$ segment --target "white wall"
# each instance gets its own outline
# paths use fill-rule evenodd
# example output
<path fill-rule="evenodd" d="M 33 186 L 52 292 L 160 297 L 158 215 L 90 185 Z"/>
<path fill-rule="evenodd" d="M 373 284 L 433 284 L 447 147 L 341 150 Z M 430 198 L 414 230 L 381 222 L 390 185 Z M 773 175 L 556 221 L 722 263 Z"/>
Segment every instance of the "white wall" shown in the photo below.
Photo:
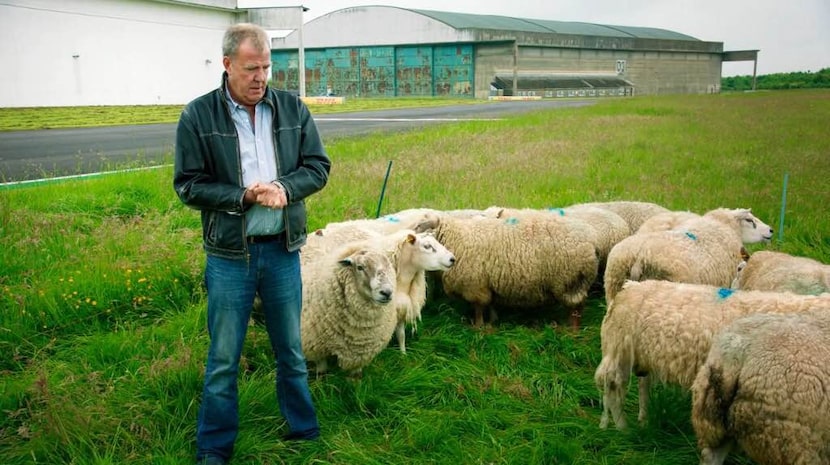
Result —
<path fill-rule="evenodd" d="M 0 77 L 0 107 L 181 104 L 218 86 L 222 70 L 221 40 L 225 29 L 236 21 L 238 12 L 144 0 L 11 0 L 0 3 L 0 61 L 5 65 Z"/>

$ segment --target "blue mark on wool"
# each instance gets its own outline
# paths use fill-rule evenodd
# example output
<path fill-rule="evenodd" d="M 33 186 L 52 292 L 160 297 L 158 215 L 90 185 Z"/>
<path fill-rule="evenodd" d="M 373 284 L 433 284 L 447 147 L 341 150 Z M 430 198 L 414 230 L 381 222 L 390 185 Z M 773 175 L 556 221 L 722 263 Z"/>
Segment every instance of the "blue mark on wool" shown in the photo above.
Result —
<path fill-rule="evenodd" d="M 401 221 L 400 220 L 398 217 L 392 216 L 387 216 L 385 217 L 386 221 L 393 223 L 397 223 Z"/>
<path fill-rule="evenodd" d="M 505 219 L 505 224 L 512 225 L 514 225 L 518 223 L 518 219 L 514 217 L 510 217 L 510 218 Z"/>
<path fill-rule="evenodd" d="M 721 299 L 725 299 L 730 296 L 734 293 L 734 289 L 723 288 L 719 288 L 718 291 L 718 297 Z"/>
<path fill-rule="evenodd" d="M 697 240 L 697 236 L 692 233 L 687 231 L 686 233 L 685 231 L 685 235 L 689 238 L 693 240 Z"/>
<path fill-rule="evenodd" d="M 547 210 L 553 213 L 559 213 L 560 216 L 564 216 L 565 215 L 565 211 L 561 208 L 559 208 L 549 207 Z"/>

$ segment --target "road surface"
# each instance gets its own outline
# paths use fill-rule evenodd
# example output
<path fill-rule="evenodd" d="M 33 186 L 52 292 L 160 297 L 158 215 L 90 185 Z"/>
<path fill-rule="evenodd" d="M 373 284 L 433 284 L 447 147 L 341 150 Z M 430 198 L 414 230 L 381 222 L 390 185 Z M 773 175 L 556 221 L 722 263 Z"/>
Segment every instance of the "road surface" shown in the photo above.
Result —
<path fill-rule="evenodd" d="M 0 132 L 0 183 L 15 183 L 55 177 L 79 175 L 130 168 L 138 168 L 172 163 L 176 123 L 160 124 Z M 314 116 L 325 143 L 338 138 L 388 131 L 413 130 L 427 125 L 466 120 L 494 120 L 537 110 L 590 105 L 592 100 L 552 100 L 504 101 L 480 104 L 414 108 L 348 113 L 323 114 Z"/>

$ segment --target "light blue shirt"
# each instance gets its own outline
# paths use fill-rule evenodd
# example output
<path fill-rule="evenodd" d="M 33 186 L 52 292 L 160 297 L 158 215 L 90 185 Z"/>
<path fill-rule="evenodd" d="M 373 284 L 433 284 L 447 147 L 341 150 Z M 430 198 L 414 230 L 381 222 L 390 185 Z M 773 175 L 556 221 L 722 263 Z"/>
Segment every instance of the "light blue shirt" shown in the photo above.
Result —
<path fill-rule="evenodd" d="M 262 100 L 255 107 L 255 125 L 253 125 L 247 109 L 233 100 L 230 93 L 226 87 L 226 92 L 231 113 L 239 138 L 239 147 L 241 159 L 242 175 L 244 186 L 249 186 L 257 181 L 267 183 L 277 180 L 276 151 L 274 145 L 272 121 L 273 117 L 271 107 Z M 246 213 L 246 235 L 271 235 L 281 233 L 284 229 L 283 209 L 272 209 L 255 204 Z"/>

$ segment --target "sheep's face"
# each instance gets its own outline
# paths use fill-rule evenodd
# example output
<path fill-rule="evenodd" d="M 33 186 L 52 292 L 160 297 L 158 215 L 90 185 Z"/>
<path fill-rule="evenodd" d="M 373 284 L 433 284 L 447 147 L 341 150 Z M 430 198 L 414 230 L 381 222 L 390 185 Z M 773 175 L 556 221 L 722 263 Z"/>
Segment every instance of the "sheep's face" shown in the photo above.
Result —
<path fill-rule="evenodd" d="M 357 291 L 368 300 L 381 304 L 386 304 L 390 302 L 395 290 L 396 277 L 394 268 L 388 257 L 383 252 L 364 249 L 356 252 L 346 258 L 339 261 L 341 266 L 349 267 L 353 275 Z"/>
<path fill-rule="evenodd" d="M 737 217 L 741 228 L 742 242 L 746 244 L 756 243 L 769 241 L 773 235 L 773 229 L 753 215 L 749 209 L 739 210 Z"/>
<path fill-rule="evenodd" d="M 420 233 L 418 234 L 410 234 L 406 239 L 405 247 L 410 248 L 411 261 L 417 270 L 430 271 L 438 271 L 447 270 L 455 264 L 456 259 L 453 253 L 442 244 L 430 233 Z"/>

